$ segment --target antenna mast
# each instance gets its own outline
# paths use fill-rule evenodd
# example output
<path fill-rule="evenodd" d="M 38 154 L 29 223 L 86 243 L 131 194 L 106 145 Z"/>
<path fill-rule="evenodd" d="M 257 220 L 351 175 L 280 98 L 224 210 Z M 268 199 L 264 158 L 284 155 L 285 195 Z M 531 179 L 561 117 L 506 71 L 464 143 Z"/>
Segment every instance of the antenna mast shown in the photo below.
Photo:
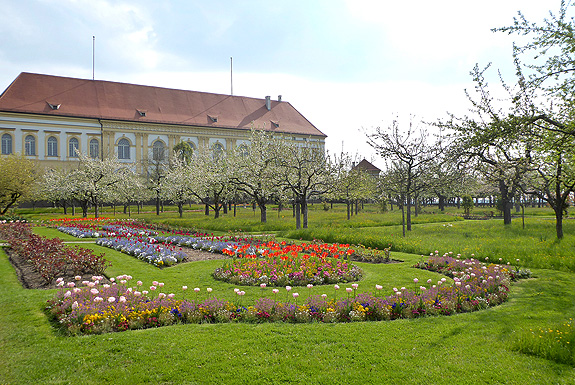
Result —
<path fill-rule="evenodd" d="M 93 66 L 93 80 L 95 80 L 95 36 L 93 36 L 93 64 L 92 62 Z"/>
<path fill-rule="evenodd" d="M 231 92 L 232 97 L 233 95 L 233 57 L 230 57 L 230 78 Z"/>

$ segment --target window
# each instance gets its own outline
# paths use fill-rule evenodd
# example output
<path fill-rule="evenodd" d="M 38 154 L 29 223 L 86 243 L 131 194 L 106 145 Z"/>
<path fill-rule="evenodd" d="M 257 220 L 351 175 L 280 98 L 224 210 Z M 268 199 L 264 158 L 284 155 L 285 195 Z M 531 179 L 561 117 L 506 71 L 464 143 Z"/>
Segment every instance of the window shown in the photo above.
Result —
<path fill-rule="evenodd" d="M 48 138 L 47 143 L 47 156 L 54 156 L 54 157 L 58 156 L 58 142 L 56 138 L 52 136 Z"/>
<path fill-rule="evenodd" d="M 1 153 L 4 155 L 12 154 L 12 135 L 6 133 L 2 135 L 1 140 Z"/>
<path fill-rule="evenodd" d="M 159 140 L 158 140 L 153 143 L 153 160 L 156 161 L 163 161 L 165 156 L 165 147 L 163 142 Z"/>
<path fill-rule="evenodd" d="M 222 145 L 223 144 L 217 143 L 213 146 L 213 159 L 218 160 L 222 158 L 224 154 L 224 149 Z"/>
<path fill-rule="evenodd" d="M 79 142 L 77 138 L 71 138 L 69 141 L 69 147 L 68 156 L 71 157 L 77 157 L 76 151 L 79 147 Z"/>
<path fill-rule="evenodd" d="M 27 135 L 25 138 L 25 155 L 30 156 L 35 156 L 36 154 L 36 146 L 35 137 L 32 135 Z"/>
<path fill-rule="evenodd" d="M 243 144 L 239 146 L 238 151 L 240 156 L 243 157 L 247 157 L 249 155 L 249 151 L 247 146 L 244 144 Z"/>
<path fill-rule="evenodd" d="M 118 159 L 130 159 L 130 143 L 126 138 L 122 139 L 118 142 Z"/>
<path fill-rule="evenodd" d="M 90 157 L 96 159 L 97 157 L 98 159 L 100 154 L 99 147 L 99 141 L 96 139 L 91 139 L 89 143 L 89 149 Z"/>

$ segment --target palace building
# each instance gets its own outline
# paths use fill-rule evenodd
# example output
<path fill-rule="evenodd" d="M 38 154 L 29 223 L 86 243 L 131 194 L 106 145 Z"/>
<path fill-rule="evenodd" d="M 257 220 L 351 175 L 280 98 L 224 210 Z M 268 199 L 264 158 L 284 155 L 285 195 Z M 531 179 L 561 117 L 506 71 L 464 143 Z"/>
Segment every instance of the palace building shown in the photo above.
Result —
<path fill-rule="evenodd" d="M 1 155 L 19 153 L 35 161 L 44 168 L 72 168 L 78 165 L 77 150 L 94 158 L 103 158 L 115 156 L 122 162 L 129 163 L 134 170 L 143 173 L 146 162 L 161 160 L 177 144 L 182 141 L 189 143 L 193 149 L 206 147 L 218 152 L 249 144 L 250 128 L 262 129 L 297 142 L 315 142 L 324 149 L 326 136 L 311 123 L 288 102 L 268 97 L 262 99 L 104 81 L 72 78 L 30 73 L 21 73 L 0 96 L 0 123 Z"/>

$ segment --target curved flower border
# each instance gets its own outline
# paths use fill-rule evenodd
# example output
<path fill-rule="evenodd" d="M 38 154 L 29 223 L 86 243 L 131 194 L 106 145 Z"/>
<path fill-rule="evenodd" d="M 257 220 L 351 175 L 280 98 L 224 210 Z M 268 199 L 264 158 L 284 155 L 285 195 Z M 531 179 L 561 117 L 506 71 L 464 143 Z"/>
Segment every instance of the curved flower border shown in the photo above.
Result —
<path fill-rule="evenodd" d="M 216 298 L 210 289 L 193 288 L 192 299 L 186 299 L 187 287 L 182 287 L 182 299 L 177 298 L 175 293 L 162 293 L 163 283 L 154 281 L 151 286 L 145 288 L 140 280 L 134 285 L 129 283 L 133 277 L 123 275 L 111 279 L 112 285 L 99 285 L 101 277 L 93 277 L 92 281 L 76 282 L 58 282 L 61 288 L 54 298 L 47 303 L 46 310 L 57 326 L 69 334 L 95 334 L 170 325 L 178 323 L 257 322 L 339 322 L 388 320 L 438 315 L 448 315 L 479 310 L 502 303 L 507 299 L 511 275 L 508 267 L 493 264 L 487 265 L 474 259 L 462 259 L 434 254 L 425 262 L 429 265 L 444 266 L 447 259 L 452 266 L 453 284 L 448 284 L 446 277 L 434 283 L 430 280 L 421 285 L 416 277 L 414 281 L 414 288 L 394 288 L 392 295 L 381 296 L 382 285 L 375 285 L 376 292 L 356 294 L 359 284 L 355 283 L 343 290 L 338 299 L 339 285 L 333 285 L 333 294 L 311 295 L 312 284 L 306 286 L 309 290 L 307 298 L 302 300 L 306 292 L 299 293 L 289 286 L 285 287 L 285 301 L 279 289 L 275 288 L 270 291 L 264 283 L 259 286 L 264 296 L 251 305 L 243 305 L 244 290 L 234 289 L 238 300 L 228 301 Z"/>

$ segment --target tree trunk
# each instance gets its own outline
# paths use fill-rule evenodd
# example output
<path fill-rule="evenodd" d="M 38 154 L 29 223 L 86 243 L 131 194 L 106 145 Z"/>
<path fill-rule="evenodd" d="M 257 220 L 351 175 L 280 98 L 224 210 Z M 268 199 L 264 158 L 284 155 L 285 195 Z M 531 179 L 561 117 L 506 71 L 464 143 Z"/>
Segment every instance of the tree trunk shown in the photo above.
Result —
<path fill-rule="evenodd" d="M 556 223 L 556 234 L 558 239 L 562 239 L 563 237 L 563 225 L 562 227 L 563 221 L 563 206 L 562 204 L 558 204 L 555 209 Z"/>
<path fill-rule="evenodd" d="M 260 210 L 260 217 L 261 223 L 267 223 L 267 208 L 265 203 L 261 203 L 259 204 Z"/>
<path fill-rule="evenodd" d="M 445 210 L 445 206 L 446 202 L 445 202 L 447 197 L 443 195 L 437 193 L 439 201 L 438 202 L 438 207 L 440 211 L 444 212 Z"/>
<path fill-rule="evenodd" d="M 158 195 L 156 198 L 156 215 L 160 216 L 160 199 Z"/>
<path fill-rule="evenodd" d="M 178 202 L 177 204 L 178 208 L 179 217 L 182 218 L 183 216 L 183 204 L 182 202 Z"/>
<path fill-rule="evenodd" d="M 226 202 L 223 203 L 224 214 L 227 214 L 228 212 L 228 206 Z"/>
<path fill-rule="evenodd" d="M 296 229 L 300 229 L 301 227 L 301 222 L 300 205 L 298 200 L 296 199 L 294 202 L 294 214 L 296 221 Z"/>
<path fill-rule="evenodd" d="M 411 201 L 411 195 L 409 194 L 405 197 L 407 198 L 406 201 L 406 223 L 407 231 L 411 231 L 411 206 L 412 208 Z"/>
<path fill-rule="evenodd" d="M 504 223 L 506 225 L 511 225 L 511 211 L 512 203 L 509 194 L 508 187 L 503 180 L 499 180 L 499 188 L 501 196 L 501 206 L 503 211 Z"/>
<path fill-rule="evenodd" d="M 308 206 L 307 201 L 305 197 L 303 197 L 301 203 L 301 209 L 303 216 L 303 228 L 306 229 L 308 228 Z"/>
<path fill-rule="evenodd" d="M 205 203 L 205 215 L 208 216 L 210 215 L 209 211 L 209 207 L 208 203 Z"/>
<path fill-rule="evenodd" d="M 347 212 L 347 220 L 350 220 L 351 217 L 350 212 L 351 210 L 350 205 L 350 201 L 348 200 L 346 200 Z"/>

